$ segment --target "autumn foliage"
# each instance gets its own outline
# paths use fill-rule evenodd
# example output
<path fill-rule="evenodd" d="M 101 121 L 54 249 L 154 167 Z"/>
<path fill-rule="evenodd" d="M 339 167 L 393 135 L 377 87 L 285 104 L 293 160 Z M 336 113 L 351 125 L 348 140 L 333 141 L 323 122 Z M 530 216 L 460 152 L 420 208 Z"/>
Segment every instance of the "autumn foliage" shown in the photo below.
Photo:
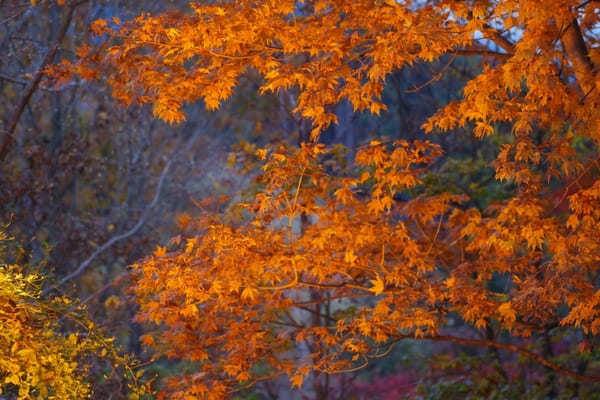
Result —
<path fill-rule="evenodd" d="M 0 270 L 0 299 L 3 305 L 0 311 L 1 328 L 0 333 L 0 372 L 2 376 L 0 383 L 2 393 L 18 392 L 18 399 L 75 398 L 73 399 L 87 398 L 90 393 L 89 383 L 85 381 L 84 365 L 80 365 L 79 361 L 83 353 L 90 350 L 94 353 L 98 348 L 76 334 L 62 335 L 57 330 L 56 321 L 48 317 L 48 311 L 45 307 L 51 306 L 40 301 L 35 287 L 39 278 L 33 275 L 24 276 L 16 266 L 8 267 L 2 266 Z M 56 304 L 64 300 L 57 298 Z"/>
<path fill-rule="evenodd" d="M 241 75 L 251 70 L 263 76 L 262 92 L 296 92 L 295 112 L 313 123 L 311 139 L 297 148 L 284 145 L 254 153 L 263 162 L 256 195 L 232 205 L 228 213 L 204 215 L 187 223 L 186 234 L 133 267 L 138 277 L 133 288 L 139 303 L 138 320 L 156 327 L 143 338 L 145 343 L 166 356 L 196 363 L 195 371 L 171 378 L 164 386 L 163 395 L 173 398 L 223 398 L 263 380 L 287 374 L 293 387 L 301 387 L 305 378 L 313 372 L 328 374 L 356 370 L 387 354 L 396 342 L 411 338 L 450 342 L 512 352 L 568 377 L 585 382 L 600 382 L 600 376 L 579 371 L 572 365 L 553 361 L 525 345 L 561 326 L 577 338 L 600 334 L 598 268 L 600 261 L 600 188 L 597 146 L 600 125 L 597 26 L 599 19 L 595 2 L 562 0 L 432 1 L 335 0 L 299 1 L 235 0 L 190 4 L 190 12 L 141 16 L 129 22 L 97 20 L 92 30 L 117 44 L 81 50 L 82 59 L 69 67 L 84 76 L 107 76 L 114 95 L 125 103 L 152 103 L 155 116 L 173 123 L 184 120 L 183 106 L 201 99 L 211 110 L 230 97 Z M 445 57 L 479 57 L 481 68 L 465 87 L 462 98 L 438 110 L 422 127 L 427 132 L 443 132 L 467 126 L 477 138 L 509 132 L 492 165 L 497 180 L 512 185 L 506 199 L 477 208 L 465 193 L 431 193 L 424 189 L 424 175 L 435 171 L 435 162 L 443 153 L 433 141 L 374 141 L 357 149 L 353 162 L 318 141 L 321 133 L 337 119 L 331 107 L 346 99 L 358 110 L 377 114 L 387 109 L 380 100 L 386 77 L 394 71 Z M 452 330 L 450 320 L 459 319 L 483 335 L 466 337 Z"/>
<path fill-rule="evenodd" d="M 138 382 L 144 371 L 129 354 L 124 354 L 115 343 L 115 339 L 106 335 L 88 316 L 83 306 L 65 296 L 43 297 L 41 290 L 43 279 L 41 273 L 26 273 L 21 266 L 1 263 L 0 268 L 0 395 L 6 398 L 21 400 L 38 399 L 87 399 L 102 392 L 99 386 L 104 385 L 106 389 L 112 386 L 126 385 L 129 390 L 128 400 L 140 400 L 151 393 L 149 382 Z M 0 230 L 0 253 L 3 257 L 8 243 L 14 240 Z"/>

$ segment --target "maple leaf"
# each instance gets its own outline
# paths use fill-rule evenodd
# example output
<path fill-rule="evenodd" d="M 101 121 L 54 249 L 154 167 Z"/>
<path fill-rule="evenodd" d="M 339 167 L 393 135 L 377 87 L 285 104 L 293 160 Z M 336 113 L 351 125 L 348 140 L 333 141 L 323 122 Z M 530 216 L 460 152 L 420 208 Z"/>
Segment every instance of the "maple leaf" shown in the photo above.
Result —
<path fill-rule="evenodd" d="M 503 303 L 498 307 L 498 311 L 508 326 L 512 326 L 516 320 L 516 313 L 514 309 L 512 307 L 510 302 L 505 302 L 507 303 Z"/>
<path fill-rule="evenodd" d="M 157 257 L 162 257 L 166 255 L 167 249 L 166 247 L 162 246 L 158 246 L 154 252 L 153 254 Z"/>
<path fill-rule="evenodd" d="M 372 292 L 377 296 L 383 293 L 385 288 L 385 284 L 380 275 L 377 275 L 375 280 L 370 280 L 370 282 L 373 286 L 368 290 Z"/>
<path fill-rule="evenodd" d="M 300 389 L 302 386 L 304 378 L 304 376 L 300 374 L 297 374 L 290 377 L 290 381 L 292 384 L 292 388 L 295 388 L 293 387 Z"/>
<path fill-rule="evenodd" d="M 254 300 L 256 297 L 258 293 L 258 290 L 255 288 L 248 286 L 242 290 L 242 291 L 241 295 L 242 299 Z"/>
<path fill-rule="evenodd" d="M 90 385 L 87 381 L 87 374 L 93 364 L 85 360 L 110 361 L 114 369 L 125 366 L 131 368 L 125 358 L 114 358 L 117 352 L 111 344 L 113 339 L 102 335 L 95 325 L 76 309 L 67 298 L 57 297 L 42 298 L 38 286 L 41 280 L 40 276 L 23 274 L 18 266 L 0 265 L 0 344 L 0 393 L 14 392 L 14 399 L 25 400 L 42 400 L 50 397 L 76 399 L 88 399 L 92 393 Z M 66 329 L 55 315 L 60 312 L 61 317 L 71 319 L 84 328 L 83 332 Z M 114 301 L 109 296 L 108 303 Z"/>
<path fill-rule="evenodd" d="M 598 282 L 594 277 L 599 257 L 600 189 L 597 167 L 597 134 L 600 130 L 597 37 L 593 32 L 600 20 L 592 2 L 558 1 L 423 2 L 375 1 L 320 1 L 299 11 L 298 1 L 236 1 L 190 4 L 194 12 L 145 15 L 112 31 L 105 21 L 96 21 L 91 30 L 118 38 L 119 44 L 90 61 L 89 69 L 101 71 L 117 98 L 154 105 L 154 115 L 172 124 L 184 120 L 183 106 L 202 99 L 208 109 L 215 109 L 233 94 L 236 83 L 250 70 L 264 79 L 260 92 L 294 93 L 294 113 L 312 121 L 311 142 L 296 150 L 247 148 L 262 162 L 256 195 L 246 204 L 244 218 L 228 217 L 186 243 L 185 250 L 142 262 L 135 290 L 143 310 L 138 318 L 167 330 L 193 321 L 200 328 L 166 335 L 171 356 L 191 359 L 189 343 L 200 344 L 203 354 L 215 354 L 218 359 L 204 366 L 216 399 L 225 397 L 237 377 L 259 380 L 252 367 L 259 364 L 287 374 L 331 362 L 332 352 L 342 347 L 340 360 L 349 360 L 357 354 L 369 354 L 374 341 L 411 332 L 421 338 L 451 327 L 443 324 L 451 314 L 480 330 L 493 324 L 511 331 L 511 340 L 547 330 L 548 321 L 560 320 L 563 326 L 592 334 L 600 332 Z M 374 141 L 358 150 L 348 169 L 333 164 L 330 149 L 317 146 L 319 135 L 338 119 L 332 112 L 341 101 L 351 101 L 354 110 L 379 113 L 386 77 L 403 68 L 453 57 L 436 79 L 447 76 L 455 57 L 477 56 L 478 68 L 458 99 L 437 111 L 422 127 L 427 131 L 461 128 L 477 137 L 490 137 L 496 159 L 482 167 L 493 171 L 493 185 L 513 188 L 496 197 L 488 194 L 478 207 L 475 182 L 431 190 L 426 177 L 443 173 L 444 167 L 431 165 L 443 152 L 429 141 L 400 142 Z M 298 310 L 309 313 L 303 302 L 322 307 L 333 293 L 340 301 L 339 337 L 316 325 L 321 316 L 290 324 Z M 293 367 L 279 355 L 293 352 L 305 340 L 318 342 L 307 361 Z M 193 297 L 202 311 L 194 314 L 173 299 Z M 508 291 L 492 291 L 498 277 L 506 277 Z M 301 387 L 304 373 L 290 377 L 293 387 Z M 577 136 L 590 148 L 580 152 L 573 143 Z M 399 192 L 410 192 L 406 201 L 396 201 Z M 346 299 L 359 303 L 355 309 L 343 305 Z M 520 320 L 540 326 L 523 328 L 516 320 Z M 388 283 L 395 296 L 382 296 Z M 554 186 L 560 195 L 553 203 Z M 261 282 L 278 283 L 255 288 Z M 356 301 L 357 291 L 366 297 Z M 342 336 L 353 339 L 340 344 Z"/>

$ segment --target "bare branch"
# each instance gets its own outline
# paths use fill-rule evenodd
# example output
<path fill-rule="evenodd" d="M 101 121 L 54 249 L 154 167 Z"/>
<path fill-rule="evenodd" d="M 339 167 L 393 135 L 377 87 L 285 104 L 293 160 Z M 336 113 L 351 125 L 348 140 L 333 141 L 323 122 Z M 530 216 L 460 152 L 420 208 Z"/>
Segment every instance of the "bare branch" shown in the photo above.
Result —
<path fill-rule="evenodd" d="M 457 337 L 446 335 L 437 335 L 420 337 L 416 337 L 409 335 L 393 335 L 397 339 L 430 340 L 444 342 L 451 342 L 470 346 L 489 347 L 516 353 L 540 364 L 551 370 L 555 371 L 568 376 L 578 381 L 593 383 L 600 383 L 600 376 L 593 376 L 583 375 L 568 369 L 548 360 L 533 352 L 515 345 L 506 343 L 500 343 L 495 341 L 489 340 L 470 339 Z"/>
<path fill-rule="evenodd" d="M 117 242 L 127 238 L 136 233 L 145 223 L 151 211 L 158 203 L 164 181 L 175 157 L 172 157 L 166 164 L 163 169 L 159 178 L 154 197 L 151 203 L 146 208 L 134 226 L 124 233 L 114 236 L 100 246 L 84 261 L 80 264 L 76 270 L 64 277 L 52 286 L 44 290 L 41 295 L 45 296 L 50 292 L 84 272 L 95 258 L 107 249 Z"/>
<path fill-rule="evenodd" d="M 0 10 L 5 17 L 4 19 L 0 20 L 0 24 L 5 24 L 12 20 L 16 19 L 25 14 L 28 10 L 32 8 L 31 4 L 29 3 L 25 3 L 22 5 L 16 5 L 12 14 L 7 11 L 4 7 L 0 5 Z"/>
<path fill-rule="evenodd" d="M 80 264 L 76 270 L 62 278 L 55 284 L 42 292 L 43 296 L 56 289 L 65 283 L 81 275 L 90 265 L 95 258 L 114 244 L 133 235 L 144 225 L 152 210 L 158 203 L 164 182 L 168 174 L 169 168 L 179 155 L 181 151 L 176 151 L 171 157 L 162 170 L 159 178 L 154 196 L 152 201 L 145 209 L 135 225 L 127 231 L 111 238 L 106 242 L 95 250 L 87 259 Z M 201 134 L 198 132 L 191 137 L 180 149 L 185 150 L 191 149 Z"/>
<path fill-rule="evenodd" d="M 23 80 L 0 73 L 0 79 L 9 82 L 24 86 L 27 86 L 30 82 Z M 42 87 L 44 86 L 39 87 L 39 90 L 50 92 L 59 92 L 63 91 L 68 88 L 77 85 L 73 85 L 69 84 L 58 89 L 53 89 L 46 87 Z"/>
<path fill-rule="evenodd" d="M 36 71 L 33 77 L 24 90 L 23 95 L 19 101 L 10 119 L 7 127 L 0 140 L 0 163 L 4 160 L 14 140 L 13 136 L 20 119 L 26 107 L 32 96 L 38 88 L 45 69 L 53 60 L 61 43 L 67 32 L 73 18 L 75 10 L 83 1 L 70 4 L 67 8 L 67 14 L 63 23 L 53 44 L 45 54 Z"/>
<path fill-rule="evenodd" d="M 80 307 L 86 304 L 90 301 L 97 297 L 112 286 L 120 282 L 123 278 L 127 276 L 129 272 L 128 270 L 122 272 L 114 278 L 109 282 L 84 299 L 77 303 L 77 307 Z"/>

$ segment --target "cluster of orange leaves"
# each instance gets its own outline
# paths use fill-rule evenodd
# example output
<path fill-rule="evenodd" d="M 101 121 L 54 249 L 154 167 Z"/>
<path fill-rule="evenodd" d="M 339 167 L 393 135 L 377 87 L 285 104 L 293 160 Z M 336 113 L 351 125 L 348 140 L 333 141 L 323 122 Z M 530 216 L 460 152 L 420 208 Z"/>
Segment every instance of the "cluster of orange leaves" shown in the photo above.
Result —
<path fill-rule="evenodd" d="M 450 203 L 461 199 L 451 195 L 415 199 L 399 206 L 393 196 L 419 182 L 420 167 L 439 154 L 439 148 L 427 142 L 402 143 L 389 153 L 383 144 L 374 144 L 357 154 L 356 162 L 366 168 L 361 175 L 334 176 L 327 168 L 332 161 L 330 151 L 320 146 L 304 146 L 296 152 L 283 148 L 269 155 L 261 178 L 264 188 L 250 203 L 239 204 L 247 218 L 237 223 L 222 223 L 214 216 L 196 223 L 203 234 L 188 238 L 182 249 L 167 253 L 165 248 L 159 248 L 155 255 L 137 266 L 139 277 L 135 290 L 140 302 L 139 320 L 166 325 L 165 335 L 148 335 L 144 341 L 174 356 L 185 354 L 187 359 L 200 362 L 201 372 L 183 385 L 188 395 L 224 394 L 226 383 L 244 382 L 259 378 L 252 371 L 255 363 L 263 363 L 269 374 L 289 374 L 299 384 L 311 368 L 324 372 L 334 372 L 351 366 L 355 362 L 342 356 L 348 352 L 369 358 L 371 349 L 362 336 L 373 337 L 382 345 L 399 332 L 412 331 L 424 333 L 441 323 L 439 314 L 416 304 L 435 304 L 446 297 L 447 288 L 437 276 L 432 242 L 413 238 L 405 218 L 417 221 L 423 229 L 430 230 L 435 216 L 449 212 Z M 320 323 L 306 325 L 307 314 L 326 299 L 330 302 L 330 315 L 320 317 Z M 291 351 L 296 343 L 307 340 L 323 344 L 310 353 L 300 355 Z M 361 186 L 373 187 L 372 193 L 361 197 L 353 193 Z M 224 376 L 226 381 L 208 387 L 205 380 Z M 344 314 L 350 304 L 360 305 L 356 312 Z M 361 304 L 365 297 L 378 299 L 376 304 Z"/>
<path fill-rule="evenodd" d="M 490 135 L 500 127 L 512 128 L 512 141 L 502 147 L 494 164 L 497 179 L 515 182 L 514 197 L 483 210 L 466 207 L 464 197 L 454 195 L 416 196 L 402 202 L 398 194 L 419 184 L 424 169 L 441 151 L 429 142 L 373 143 L 359 151 L 354 166 L 343 170 L 330 149 L 308 144 L 297 150 L 281 149 L 257 154 L 266 160 L 261 180 L 264 186 L 244 208 L 243 219 L 222 221 L 216 215 L 195 221 L 199 234 L 186 239 L 184 247 L 168 252 L 164 247 L 135 267 L 139 277 L 135 288 L 140 304 L 139 320 L 160 326 L 162 333 L 146 335 L 145 342 L 170 356 L 198 362 L 198 373 L 172 379 L 168 388 L 174 399 L 192 395 L 219 399 L 241 386 L 286 373 L 297 387 L 310 371 L 333 372 L 356 368 L 383 354 L 394 341 L 409 337 L 437 337 L 452 314 L 480 329 L 493 323 L 517 337 L 526 337 L 556 325 L 573 326 L 593 335 L 600 333 L 600 293 L 596 284 L 600 259 L 600 187 L 597 160 L 584 158 L 572 145 L 576 138 L 597 147 L 600 124 L 598 78 L 600 52 L 593 28 L 600 20 L 593 3 L 570 0 L 409 1 L 379 0 L 233 0 L 190 4 L 192 12 L 141 16 L 127 23 L 99 21 L 92 28 L 119 41 L 98 53 L 86 48 L 81 62 L 72 68 L 89 75 L 103 71 L 116 97 L 125 102 L 152 103 L 156 116 L 172 123 L 184 120 L 183 105 L 201 99 L 212 109 L 231 95 L 240 75 L 252 68 L 265 78 L 261 91 L 295 90 L 298 94 L 295 112 L 313 121 L 313 139 L 336 118 L 330 107 L 347 98 L 357 109 L 378 113 L 386 108 L 379 99 L 388 73 L 445 55 L 482 56 L 483 70 L 464 88 L 464 97 L 440 110 L 424 124 L 425 131 L 448 130 L 471 124 L 476 136 Z M 487 285 L 494 276 L 506 276 L 506 292 L 492 293 Z M 583 184 L 582 176 L 594 175 L 591 184 Z"/>

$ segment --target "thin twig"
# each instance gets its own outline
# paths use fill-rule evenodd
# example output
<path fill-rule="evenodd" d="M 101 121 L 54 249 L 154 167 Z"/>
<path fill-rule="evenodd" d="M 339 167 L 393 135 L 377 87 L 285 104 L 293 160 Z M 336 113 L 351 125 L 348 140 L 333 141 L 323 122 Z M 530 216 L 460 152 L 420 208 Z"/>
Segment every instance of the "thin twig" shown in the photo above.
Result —
<path fill-rule="evenodd" d="M 145 223 L 152 209 L 157 205 L 165 178 L 166 178 L 168 171 L 174 160 L 173 156 L 164 167 L 161 173 L 153 200 L 146 208 L 134 226 L 124 233 L 114 236 L 98 248 L 83 262 L 79 266 L 76 270 L 61 279 L 54 285 L 44 290 L 41 294 L 44 296 L 53 290 L 83 273 L 95 258 L 118 241 L 128 238 L 137 232 Z"/>
<path fill-rule="evenodd" d="M 109 282 L 84 299 L 80 301 L 77 305 L 78 307 L 82 306 L 86 304 L 90 301 L 97 297 L 112 286 L 119 282 L 122 278 L 129 274 L 129 270 L 125 270 L 127 271 L 124 271 L 119 274 Z"/>
<path fill-rule="evenodd" d="M 487 56 L 500 59 L 506 60 L 512 57 L 512 55 L 507 53 L 502 53 L 490 50 L 473 48 L 465 48 L 463 49 L 457 49 L 449 51 L 450 54 L 454 54 L 460 56 Z"/>
<path fill-rule="evenodd" d="M 600 382 L 600 376 L 595 376 L 583 375 L 568 369 L 548 360 L 541 356 L 531 351 L 515 345 L 507 343 L 501 343 L 491 340 L 484 340 L 463 338 L 446 335 L 436 335 L 419 337 L 415 337 L 411 335 L 393 335 L 397 339 L 430 340 L 444 342 L 451 342 L 471 346 L 489 347 L 516 353 L 540 364 L 551 370 L 564 374 L 578 381 L 594 383 Z"/>
<path fill-rule="evenodd" d="M 409 93 L 415 93 L 419 91 L 425 87 L 430 85 L 431 84 L 440 80 L 445 72 L 455 60 L 457 56 L 457 54 L 453 54 L 449 61 L 445 64 L 443 68 L 437 73 L 428 81 L 423 84 L 422 85 L 413 87 L 413 89 L 408 89 L 404 92 Z"/>
<path fill-rule="evenodd" d="M 0 73 L 0 79 L 3 80 L 20 85 L 24 86 L 28 86 L 29 82 L 25 80 L 23 80 L 13 77 Z M 59 89 L 53 89 L 45 87 L 42 86 L 37 89 L 48 92 L 61 92 L 68 88 L 77 85 L 67 85 L 65 86 L 64 86 Z"/>
<path fill-rule="evenodd" d="M 134 234 L 144 225 L 152 210 L 158 203 L 163 185 L 168 173 L 170 167 L 174 161 L 178 158 L 180 151 L 176 151 L 163 168 L 161 172 L 153 199 L 143 212 L 135 225 L 129 230 L 113 237 L 99 247 L 83 262 L 79 266 L 76 270 L 61 279 L 54 285 L 46 289 L 42 293 L 43 296 L 84 272 L 95 258 L 118 241 L 128 238 Z M 194 144 L 200 136 L 200 131 L 189 139 L 181 148 L 181 150 L 187 150 L 192 148 Z"/>
<path fill-rule="evenodd" d="M 31 80 L 27 85 L 22 96 L 9 120 L 8 127 L 3 134 L 0 140 L 0 163 L 4 160 L 14 140 L 13 136 L 20 119 L 24 111 L 32 96 L 38 88 L 42 77 L 47 66 L 52 62 L 61 43 L 67 32 L 73 18 L 75 10 L 82 2 L 76 2 L 68 6 L 67 15 L 52 46 L 48 50 L 44 56 Z"/>

